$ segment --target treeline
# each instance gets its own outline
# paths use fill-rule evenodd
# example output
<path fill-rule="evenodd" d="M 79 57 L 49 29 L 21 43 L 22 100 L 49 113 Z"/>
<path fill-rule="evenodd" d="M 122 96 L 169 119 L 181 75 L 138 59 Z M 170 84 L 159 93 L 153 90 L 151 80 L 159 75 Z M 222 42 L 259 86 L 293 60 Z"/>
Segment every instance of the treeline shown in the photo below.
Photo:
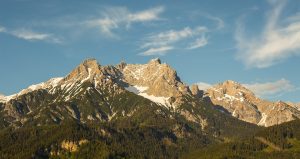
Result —
<path fill-rule="evenodd" d="M 7 159 L 48 158 L 76 158 L 80 159 L 117 158 L 177 158 L 189 150 L 189 148 L 199 148 L 204 146 L 209 143 L 209 139 L 202 136 L 201 134 L 197 135 L 191 134 L 190 138 L 178 138 L 173 134 L 171 130 L 165 129 L 159 129 L 151 127 L 142 127 L 140 126 L 128 128 L 116 127 L 106 124 L 101 125 L 100 123 L 88 124 L 84 125 L 73 121 L 69 121 L 60 125 L 56 125 L 35 127 L 26 127 L 15 129 L 11 128 L 0 131 L 0 158 Z M 61 143 L 64 141 L 72 141 L 77 142 L 83 139 L 89 140 L 88 142 L 79 147 L 77 151 L 71 152 L 61 147 Z"/>
<path fill-rule="evenodd" d="M 291 122 L 273 126 L 272 127 L 266 128 L 260 131 L 253 136 L 245 139 L 236 140 L 226 143 L 222 143 L 208 146 L 207 148 L 197 150 L 181 157 L 185 158 L 206 159 L 206 158 L 213 159 L 258 159 L 292 159 L 296 159 L 300 158 L 300 120 L 296 120 Z M 263 138 L 265 142 L 258 140 L 258 138 Z"/>

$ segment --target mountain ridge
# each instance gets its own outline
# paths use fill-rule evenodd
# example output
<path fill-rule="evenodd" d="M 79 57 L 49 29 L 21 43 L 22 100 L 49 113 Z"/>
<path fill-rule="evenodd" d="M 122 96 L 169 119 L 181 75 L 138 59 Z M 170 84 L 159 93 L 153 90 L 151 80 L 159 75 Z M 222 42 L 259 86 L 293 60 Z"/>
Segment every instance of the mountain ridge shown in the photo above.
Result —
<path fill-rule="evenodd" d="M 85 60 L 74 69 L 70 73 L 64 77 L 53 78 L 40 84 L 32 85 L 16 94 L 8 96 L 1 96 L 0 102 L 4 103 L 8 103 L 27 93 L 41 90 L 45 90 L 50 94 L 54 94 L 57 92 L 61 92 L 59 96 L 54 99 L 53 102 L 66 101 L 70 101 L 73 97 L 85 90 L 81 87 L 86 81 L 94 86 L 93 90 L 100 94 L 103 90 L 111 92 L 119 92 L 128 91 L 136 94 L 174 111 L 185 102 L 187 96 L 192 96 L 200 99 L 204 97 L 209 97 L 213 104 L 218 105 L 221 111 L 225 111 L 230 115 L 244 121 L 263 126 L 270 126 L 293 120 L 300 117 L 300 112 L 296 109 L 297 105 L 289 104 L 281 102 L 272 102 L 258 98 L 255 94 L 245 87 L 235 81 L 229 80 L 214 86 L 206 91 L 200 89 L 194 85 L 190 87 L 182 82 L 178 76 L 176 71 L 158 58 L 152 59 L 147 64 L 128 64 L 124 62 L 114 66 L 111 65 L 103 66 L 98 63 L 96 59 L 93 58 Z M 185 112 L 186 117 L 190 115 L 190 113 Z M 275 117 L 280 115 L 280 119 Z"/>
<path fill-rule="evenodd" d="M 210 98 L 214 104 L 226 109 L 231 115 L 245 121 L 259 125 L 264 126 L 270 126 L 293 120 L 300 117 L 299 110 L 287 103 L 281 101 L 273 102 L 266 100 L 258 98 L 254 93 L 241 84 L 231 80 L 229 80 L 222 83 L 217 84 L 213 86 L 206 91 L 206 96 L 210 97 Z"/>

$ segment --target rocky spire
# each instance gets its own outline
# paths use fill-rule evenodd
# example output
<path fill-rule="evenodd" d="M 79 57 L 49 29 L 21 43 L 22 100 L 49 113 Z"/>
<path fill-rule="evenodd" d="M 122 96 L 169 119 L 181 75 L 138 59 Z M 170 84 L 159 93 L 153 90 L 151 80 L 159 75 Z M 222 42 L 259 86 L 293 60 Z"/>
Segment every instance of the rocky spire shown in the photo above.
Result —
<path fill-rule="evenodd" d="M 148 63 L 148 64 L 153 65 L 157 65 L 161 64 L 161 60 L 158 58 L 153 58 L 155 59 L 151 59 Z"/>
<path fill-rule="evenodd" d="M 116 67 L 117 68 L 120 70 L 123 70 L 126 66 L 127 65 L 125 61 L 122 60 Z"/>
<path fill-rule="evenodd" d="M 190 87 L 190 88 L 192 95 L 193 95 L 199 98 L 203 96 L 203 91 L 200 91 L 198 85 L 194 84 Z"/>
<path fill-rule="evenodd" d="M 81 65 L 85 66 L 86 68 L 97 69 L 98 69 L 100 65 L 99 64 L 95 58 L 89 58 L 91 59 L 87 59 L 82 62 Z"/>
<path fill-rule="evenodd" d="M 87 59 L 85 60 L 78 66 L 72 71 L 71 72 L 65 79 L 65 80 L 76 79 L 91 78 L 93 75 L 98 74 L 102 71 L 100 71 L 101 68 L 99 64 L 96 59 L 92 58 L 93 59 Z"/>

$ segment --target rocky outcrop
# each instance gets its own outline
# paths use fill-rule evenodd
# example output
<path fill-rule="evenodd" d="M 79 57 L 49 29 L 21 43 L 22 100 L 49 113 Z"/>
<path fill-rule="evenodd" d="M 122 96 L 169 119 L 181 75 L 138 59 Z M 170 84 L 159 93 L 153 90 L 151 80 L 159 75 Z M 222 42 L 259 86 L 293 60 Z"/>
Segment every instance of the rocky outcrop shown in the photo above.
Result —
<path fill-rule="evenodd" d="M 193 84 L 190 88 L 192 95 L 193 95 L 198 98 L 204 97 L 203 96 L 204 91 L 200 90 L 199 90 L 198 86 L 194 84 L 194 86 Z"/>
<path fill-rule="evenodd" d="M 78 141 L 73 141 L 65 140 L 61 142 L 61 145 L 60 145 L 63 150 L 69 152 L 77 152 L 79 150 L 80 146 L 81 146 L 89 142 L 89 141 L 85 139 L 82 139 Z M 62 154 L 62 152 L 56 151 L 51 151 L 50 154 L 52 156 L 59 156 L 57 155 Z"/>
<path fill-rule="evenodd" d="M 161 63 L 160 59 L 152 59 L 146 64 L 127 64 L 122 70 L 123 78 L 124 82 L 128 83 L 130 85 L 142 87 L 146 87 L 147 89 L 144 93 L 158 97 L 163 97 L 172 98 L 176 101 L 170 101 L 173 105 L 178 105 L 182 104 L 182 96 L 190 94 L 189 87 L 182 83 L 175 70 L 165 63 Z"/>
<path fill-rule="evenodd" d="M 296 103 L 288 102 L 286 103 L 291 106 L 300 111 L 300 103 Z"/>
<path fill-rule="evenodd" d="M 71 72 L 71 73 L 64 78 L 65 81 L 78 79 L 85 80 L 83 79 L 90 80 L 92 79 L 96 76 L 94 75 L 99 75 L 101 74 L 101 70 L 100 66 L 96 60 L 94 59 L 88 59 L 84 61 L 72 71 Z"/>
<path fill-rule="evenodd" d="M 4 103 L 6 100 L 6 96 L 5 96 L 1 94 L 0 95 L 0 103 Z"/>
<path fill-rule="evenodd" d="M 256 124 L 263 126 L 270 126 L 293 120 L 296 118 L 300 118 L 299 112 L 293 107 L 283 102 L 275 102 L 275 103 L 265 100 L 261 99 L 257 97 L 249 90 L 240 84 L 236 82 L 230 80 L 216 85 L 206 91 L 206 96 L 209 96 L 212 102 L 216 105 L 220 106 L 225 109 L 228 113 L 237 118 L 244 121 Z"/>

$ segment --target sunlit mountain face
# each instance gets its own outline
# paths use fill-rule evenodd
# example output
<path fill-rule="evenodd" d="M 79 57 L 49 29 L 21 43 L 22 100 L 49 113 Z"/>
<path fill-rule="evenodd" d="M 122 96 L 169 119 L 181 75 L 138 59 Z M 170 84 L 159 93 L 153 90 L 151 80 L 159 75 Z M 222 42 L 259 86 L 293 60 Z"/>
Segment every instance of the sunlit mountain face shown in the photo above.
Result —
<path fill-rule="evenodd" d="M 262 0 L 242 1 L 238 0 L 220 1 L 154 1 L 148 2 L 128 1 L 116 2 L 88 1 L 56 1 L 42 2 L 30 0 L 1 0 L 0 6 L 0 158 L 10 159 L 45 158 L 96 158 L 217 158 L 260 158 L 283 159 L 300 158 L 300 128 L 299 86 L 300 76 L 298 76 L 300 43 L 300 2 L 289 0 Z"/>

